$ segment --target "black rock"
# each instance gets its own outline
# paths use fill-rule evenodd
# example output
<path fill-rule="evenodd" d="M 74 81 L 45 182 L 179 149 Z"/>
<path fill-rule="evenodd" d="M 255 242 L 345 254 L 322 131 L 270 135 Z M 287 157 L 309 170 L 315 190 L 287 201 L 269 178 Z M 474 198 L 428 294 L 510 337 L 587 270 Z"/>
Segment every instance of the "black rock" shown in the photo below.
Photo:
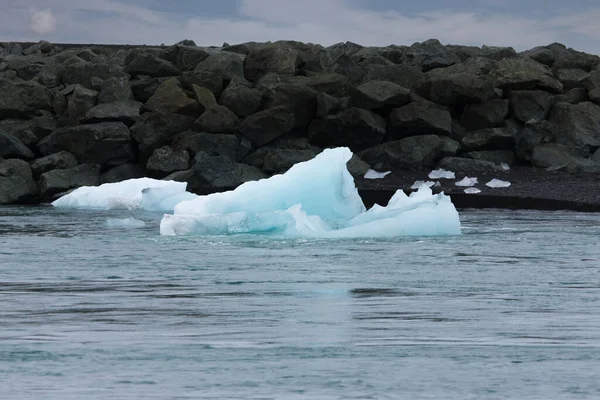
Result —
<path fill-rule="evenodd" d="M 0 130 L 0 157 L 7 158 L 16 158 L 28 160 L 33 159 L 35 156 L 33 152 L 19 140 L 15 137 L 7 133 Z"/>
<path fill-rule="evenodd" d="M 263 92 L 258 89 L 248 87 L 244 85 L 232 85 L 230 84 L 222 93 L 219 99 L 219 104 L 226 107 L 232 111 L 238 116 L 243 118 L 251 115 L 258 111 L 263 98 Z"/>
<path fill-rule="evenodd" d="M 515 138 L 515 134 L 513 130 L 509 128 L 487 128 L 468 133 L 462 140 L 463 145 L 467 148 L 475 150 L 484 150 L 488 149 L 492 150 L 503 149 L 510 149 L 514 148 L 516 142 Z"/>
<path fill-rule="evenodd" d="M 237 130 L 240 134 L 249 139 L 255 147 L 260 147 L 282 136 L 294 128 L 295 122 L 293 114 L 284 106 L 276 107 L 264 110 L 250 116 L 245 119 L 238 125 Z"/>
<path fill-rule="evenodd" d="M 554 103 L 554 97 L 552 94 L 538 90 L 534 90 L 530 91 L 512 91 L 510 94 L 510 103 L 513 116 L 518 120 L 524 123 L 533 120 L 540 121 L 546 119 Z"/>
<path fill-rule="evenodd" d="M 176 171 L 188 170 L 190 164 L 190 156 L 186 150 L 174 150 L 169 146 L 164 146 L 155 150 L 149 159 L 145 169 L 154 175 L 163 177 Z"/>
<path fill-rule="evenodd" d="M 77 159 L 75 157 L 71 152 L 62 150 L 58 152 L 35 160 L 31 162 L 31 167 L 34 177 L 38 177 L 42 174 L 51 170 L 58 169 L 65 169 L 74 167 L 78 165 Z"/>
<path fill-rule="evenodd" d="M 68 104 L 66 112 L 66 115 L 69 120 L 77 122 L 85 116 L 87 112 L 93 108 L 96 105 L 98 97 L 98 92 L 94 90 L 86 88 L 78 84 L 73 87 L 73 90 L 68 99 Z M 68 93 L 66 91 L 62 94 Z"/>
<path fill-rule="evenodd" d="M 300 62 L 297 50 L 291 47 L 281 43 L 275 43 L 256 48 L 250 50 L 244 62 L 244 74 L 246 78 L 252 82 L 256 82 L 266 74 L 271 73 L 284 76 L 291 76 L 295 75 L 297 66 Z"/>
<path fill-rule="evenodd" d="M 64 169 L 57 169 L 46 172 L 41 175 L 39 182 L 40 193 L 42 198 L 50 198 L 55 195 L 82 186 L 98 186 L 100 183 L 100 165 L 96 164 L 82 164 L 75 167 Z"/>
<path fill-rule="evenodd" d="M 132 88 L 130 81 L 123 77 L 118 78 L 114 77 L 111 77 L 103 81 L 98 98 L 98 103 L 111 103 L 119 101 L 133 100 L 134 98 Z"/>
<path fill-rule="evenodd" d="M 106 172 L 100 175 L 100 184 L 108 183 L 112 183 L 124 181 L 126 180 L 144 177 L 146 176 L 144 168 L 143 168 L 137 164 L 128 163 L 126 164 L 120 165 L 112 168 Z"/>
<path fill-rule="evenodd" d="M 179 150 L 179 149 L 187 151 L 193 159 L 198 153 L 204 153 L 210 156 L 222 155 L 228 158 L 233 162 L 239 161 L 246 157 L 250 151 L 251 147 L 250 143 L 248 139 L 231 134 L 218 134 L 202 132 L 195 132 L 190 131 L 183 132 L 174 137 L 172 144 L 173 149 Z"/>
<path fill-rule="evenodd" d="M 141 116 L 131 128 L 131 132 L 133 139 L 137 142 L 140 153 L 140 161 L 145 164 L 147 160 L 152 154 L 154 150 L 170 143 L 174 136 L 179 133 L 190 130 L 194 123 L 195 119 L 193 118 L 177 114 L 167 113 L 146 113 Z"/>
<path fill-rule="evenodd" d="M 219 105 L 215 105 L 206 109 L 202 115 L 196 120 L 195 125 L 199 130 L 212 133 L 233 133 L 238 125 L 239 119 L 236 114 L 224 106 Z"/>
<path fill-rule="evenodd" d="M 12 81 L 4 78 L 0 78 L 0 119 L 17 118 L 32 118 L 42 110 L 52 111 L 52 98 L 49 89 L 35 82 L 29 81 Z"/>
<path fill-rule="evenodd" d="M 38 193 L 38 188 L 32 176 L 32 172 L 29 163 L 23 160 L 13 159 L 3 160 L 0 156 L 0 204 L 12 204 L 26 202 L 35 199 Z"/>
<path fill-rule="evenodd" d="M 438 167 L 444 169 L 456 172 L 467 173 L 488 173 L 492 172 L 503 171 L 501 166 L 489 161 L 478 160 L 470 158 L 452 157 L 446 157 L 439 162 Z"/>
<path fill-rule="evenodd" d="M 171 77 L 180 75 L 182 72 L 171 63 L 151 53 L 140 53 L 127 62 L 125 69 L 126 72 L 132 75 L 144 75 L 152 77 Z"/>
<path fill-rule="evenodd" d="M 197 101 L 188 97 L 177 78 L 169 78 L 158 86 L 155 92 L 148 100 L 145 105 L 149 110 L 156 112 L 173 113 L 196 117 L 200 116 L 200 107 Z"/>
<path fill-rule="evenodd" d="M 482 104 L 470 104 L 465 107 L 461 119 L 461 125 L 469 131 L 488 128 L 498 127 L 502 126 L 509 113 L 509 101 L 504 99 L 495 99 Z"/>
<path fill-rule="evenodd" d="M 307 85 L 292 83 L 283 83 L 270 90 L 265 94 L 265 108 L 273 108 L 279 106 L 284 106 L 293 114 L 296 128 L 308 126 L 316 114 L 318 101 L 317 99 L 319 94 L 316 90 Z"/>
<path fill-rule="evenodd" d="M 387 106 L 399 107 L 410 103 L 410 90 L 394 83 L 386 81 L 373 80 L 364 83 L 356 87 L 352 92 L 352 103 L 358 107 L 371 110 Z"/>
<path fill-rule="evenodd" d="M 600 106 L 589 102 L 583 102 L 578 104 L 558 103 L 554 106 L 550 114 L 549 121 L 553 123 L 555 127 L 555 135 L 557 143 L 572 146 L 583 146 L 596 147 L 600 146 Z"/>
<path fill-rule="evenodd" d="M 406 137 L 415 135 L 434 134 L 449 135 L 452 129 L 451 127 L 452 119 L 449 112 L 432 108 L 416 103 L 410 103 L 408 105 L 394 109 L 391 113 L 390 118 L 390 140 L 397 140 Z"/>
<path fill-rule="evenodd" d="M 140 110 L 143 104 L 139 102 L 131 100 L 126 100 L 124 101 L 118 101 L 110 103 L 103 103 L 95 106 L 86 113 L 84 122 L 88 123 L 107 122 L 122 122 L 129 126 L 133 125 L 140 114 Z"/>

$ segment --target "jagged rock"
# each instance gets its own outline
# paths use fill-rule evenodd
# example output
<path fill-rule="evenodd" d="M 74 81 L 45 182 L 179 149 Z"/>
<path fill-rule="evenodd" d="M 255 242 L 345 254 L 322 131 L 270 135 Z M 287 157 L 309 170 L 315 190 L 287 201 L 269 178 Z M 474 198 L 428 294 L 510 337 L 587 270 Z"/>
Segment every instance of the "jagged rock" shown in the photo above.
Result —
<path fill-rule="evenodd" d="M 152 78 L 144 76 L 139 76 L 136 80 L 129 81 L 133 95 L 133 99 L 134 99 L 143 103 L 147 102 L 150 98 L 156 91 L 158 87 L 165 79 Z"/>
<path fill-rule="evenodd" d="M 467 173 L 486 173 L 499 171 L 503 171 L 502 167 L 492 162 L 473 159 L 469 158 L 453 157 L 445 157 L 439 163 L 437 167 L 456 172 Z"/>
<path fill-rule="evenodd" d="M 492 150 L 503 149 L 512 149 L 515 144 L 515 133 L 509 128 L 488 128 L 475 131 L 469 133 L 463 138 L 462 142 L 465 147 L 476 150 L 483 150 L 488 149 Z"/>
<path fill-rule="evenodd" d="M 294 128 L 295 122 L 293 114 L 284 106 L 279 106 L 261 111 L 246 118 L 238 125 L 237 130 L 243 136 L 251 140 L 252 144 L 258 148 L 280 137 Z"/>
<path fill-rule="evenodd" d="M 0 124 L 0 131 L 5 130 L 9 135 L 14 137 L 24 145 L 30 150 L 35 152 L 37 149 L 36 145 L 40 138 L 35 135 L 30 127 L 30 123 L 26 123 L 28 124 L 23 125 L 21 129 L 11 130 L 7 130 L 5 124 Z"/>
<path fill-rule="evenodd" d="M 556 169 L 565 169 L 572 172 L 600 172 L 600 165 L 593 160 L 582 158 L 587 154 L 580 148 L 572 147 L 554 144 L 540 144 L 534 148 L 531 160 L 532 165 L 538 167 Z"/>
<path fill-rule="evenodd" d="M 524 123 L 533 120 L 538 120 L 538 121 L 546 119 L 554 103 L 554 96 L 546 92 L 538 90 L 532 90 L 530 91 L 512 91 L 510 94 L 510 101 L 512 113 L 516 119 Z"/>
<path fill-rule="evenodd" d="M 237 163 L 236 166 L 236 173 L 240 179 L 240 183 L 244 183 L 250 181 L 257 181 L 263 179 L 268 178 L 268 175 L 263 172 L 259 169 L 252 166 L 241 163 Z"/>
<path fill-rule="evenodd" d="M 554 98 L 556 103 L 563 102 L 571 103 L 572 104 L 576 104 L 587 101 L 591 101 L 590 100 L 587 89 L 582 88 L 574 88 L 570 90 L 564 94 L 558 95 Z"/>
<path fill-rule="evenodd" d="M 554 127 L 549 121 L 532 121 L 527 123 L 526 123 L 524 128 L 516 137 L 516 153 L 519 158 L 526 161 L 530 161 L 534 149 L 538 144 L 550 142 L 554 140 L 553 133 Z"/>
<path fill-rule="evenodd" d="M 196 156 L 196 164 L 189 170 L 177 172 L 166 177 L 165 180 L 169 180 L 184 181 L 188 183 L 187 190 L 195 193 L 204 194 L 222 190 L 231 189 L 236 187 L 242 182 L 240 174 L 241 170 L 237 168 L 237 164 L 230 161 L 227 157 L 221 156 L 210 156 L 201 153 Z"/>
<path fill-rule="evenodd" d="M 35 156 L 33 152 L 19 140 L 15 137 L 5 132 L 0 131 L 0 157 L 7 158 L 16 158 L 29 160 L 34 158 Z"/>
<path fill-rule="evenodd" d="M 213 93 L 209 89 L 195 85 L 192 85 L 192 89 L 195 97 L 199 105 L 199 110 L 202 115 L 205 111 L 209 108 L 217 105 L 217 101 Z"/>
<path fill-rule="evenodd" d="M 506 58 L 517 57 L 517 52 L 511 47 L 506 47 L 490 46 L 482 45 L 482 56 L 494 60 L 501 60 Z"/>
<path fill-rule="evenodd" d="M 492 81 L 489 77 L 477 75 L 469 72 L 456 72 L 455 68 L 450 67 L 448 73 L 444 73 L 446 69 L 435 70 L 436 74 L 429 74 L 417 89 L 418 93 L 430 100 L 440 104 L 449 105 L 456 105 L 472 103 L 484 103 L 496 97 Z"/>
<path fill-rule="evenodd" d="M 186 150 L 174 150 L 168 145 L 155 150 L 149 159 L 146 165 L 146 170 L 155 175 L 165 176 L 176 171 L 188 170 L 190 162 L 190 156 Z"/>
<path fill-rule="evenodd" d="M 133 100 L 134 98 L 130 81 L 123 77 L 118 78 L 114 77 L 111 77 L 103 81 L 98 98 L 98 103 L 111 103 L 119 101 Z"/>
<path fill-rule="evenodd" d="M 18 81 L 14 82 L 4 78 L 0 78 L 0 119 L 15 118 L 30 118 L 34 116 L 41 110 L 52 111 L 52 99 L 49 89 L 35 82 L 29 81 L 28 82 Z"/>
<path fill-rule="evenodd" d="M 580 69 L 561 69 L 557 71 L 556 70 L 555 75 L 558 79 L 563 85 L 563 90 L 567 91 L 576 88 L 583 87 L 581 82 L 589 76 L 589 73 Z"/>
<path fill-rule="evenodd" d="M 47 54 L 54 50 L 54 45 L 47 41 L 42 40 L 37 43 L 30 46 L 22 50 L 24 55 L 35 54 L 39 52 L 42 54 Z"/>
<path fill-rule="evenodd" d="M 38 193 L 37 185 L 33 179 L 30 166 L 25 160 L 13 159 L 3 160 L 0 156 L 0 204 L 12 204 L 32 200 Z"/>
<path fill-rule="evenodd" d="M 37 159 L 31 162 L 31 168 L 34 176 L 38 177 L 42 174 L 48 171 L 56 169 L 65 169 L 74 167 L 78 165 L 77 160 L 73 154 L 67 151 L 59 151 L 59 152 Z"/>
<path fill-rule="evenodd" d="M 482 57 L 483 52 L 481 48 L 476 46 L 458 45 L 445 45 L 449 49 L 460 58 L 462 62 L 463 62 L 470 58 L 478 57 Z"/>
<path fill-rule="evenodd" d="M 105 166 L 114 166 L 122 164 L 134 159 L 133 148 L 131 141 L 131 135 L 127 127 L 122 122 L 105 122 L 97 124 L 89 124 L 63 128 L 57 130 L 39 142 L 38 147 L 43 155 L 49 155 L 62 150 L 67 150 L 74 154 L 78 161 L 82 163 L 96 163 Z"/>
<path fill-rule="evenodd" d="M 509 150 L 490 150 L 488 151 L 474 151 L 463 154 L 464 157 L 482 161 L 486 161 L 491 162 L 498 165 L 504 163 L 508 165 L 513 165 L 516 161 L 516 157 L 513 151 Z"/>
<path fill-rule="evenodd" d="M 93 88 L 93 83 L 95 77 L 104 80 L 114 77 L 118 79 L 128 79 L 128 76 L 121 67 L 106 63 L 95 63 L 84 61 L 78 61 L 67 65 L 66 64 L 62 76 L 62 80 L 65 85 L 78 84 L 86 88 Z"/>
<path fill-rule="evenodd" d="M 370 165 L 364 161 L 354 153 L 352 157 L 347 163 L 347 168 L 350 173 L 353 177 L 363 177 L 369 169 L 371 169 Z"/>
<path fill-rule="evenodd" d="M 352 92 L 352 101 L 355 106 L 362 108 L 371 110 L 385 106 L 392 106 L 399 107 L 410 103 L 410 90 L 394 83 L 386 81 L 373 80 L 364 83 L 356 87 Z"/>
<path fill-rule="evenodd" d="M 448 138 L 443 139 L 439 136 L 435 135 L 421 135 L 404 138 L 400 140 L 388 142 L 365 150 L 359 153 L 359 156 L 373 168 L 378 170 L 401 169 L 410 169 L 422 167 L 432 167 L 441 157 L 454 155 L 459 144 Z"/>
<path fill-rule="evenodd" d="M 234 113 L 225 106 L 216 105 L 207 109 L 195 122 L 196 127 L 201 130 L 212 133 L 233 133 L 238 125 L 239 120 L 235 113 Z"/>
<path fill-rule="evenodd" d="M 413 90 L 417 88 L 427 76 L 419 68 L 406 65 L 371 65 L 356 71 L 363 71 L 353 79 L 351 78 L 352 82 L 357 84 L 364 83 L 375 80 L 391 82 L 408 89 Z"/>
<path fill-rule="evenodd" d="M 8 56 L 3 58 L 6 65 L 7 70 L 11 70 L 15 72 L 17 77 L 23 80 L 31 80 L 42 71 L 45 69 L 48 64 L 48 59 L 36 55 L 32 56 Z"/>
<path fill-rule="evenodd" d="M 117 102 L 98 104 L 86 113 L 84 122 L 88 123 L 107 122 L 122 122 L 129 126 L 133 125 L 140 114 L 140 110 L 143 105 L 142 103 L 132 100 L 127 100 L 123 101 L 115 101 Z"/>
<path fill-rule="evenodd" d="M 325 116 L 338 113 L 345 109 L 349 107 L 350 99 L 349 97 L 340 98 L 329 95 L 325 93 L 319 93 L 317 97 L 317 104 L 316 117 L 325 117 Z"/>
<path fill-rule="evenodd" d="M 451 126 L 452 120 L 449 112 L 432 108 L 415 103 L 411 103 L 407 105 L 393 110 L 390 116 L 390 140 L 396 140 L 409 136 L 427 134 L 434 134 L 449 135 L 451 132 Z"/>
<path fill-rule="evenodd" d="M 589 71 L 597 65 L 600 59 L 597 56 L 588 54 L 571 49 L 560 43 L 553 43 L 547 46 L 540 46 L 524 52 L 522 54 L 531 58 L 556 70 L 563 69 L 580 69 L 585 71 Z"/>
<path fill-rule="evenodd" d="M 545 90 L 556 93 L 561 93 L 563 89 L 563 85 L 553 76 L 551 70 L 547 67 L 529 58 L 524 57 L 522 58 L 509 58 L 498 61 L 496 68 L 492 71 L 492 75 L 495 79 L 495 86 L 503 90 L 533 90 L 538 89 Z"/>
<path fill-rule="evenodd" d="M 589 97 L 591 101 L 597 104 L 600 104 L 600 70 L 595 70 L 585 78 L 581 81 L 581 85 L 588 90 Z"/>
<path fill-rule="evenodd" d="M 238 116 L 243 118 L 254 114 L 260 107 L 263 97 L 262 91 L 258 89 L 248 87 L 244 85 L 233 85 L 231 84 L 224 90 L 219 99 L 219 104 L 226 107 L 232 111 Z"/>
<path fill-rule="evenodd" d="M 144 75 L 152 77 L 171 77 L 180 75 L 182 72 L 171 63 L 151 53 L 141 53 L 126 62 L 125 71 L 126 72 L 132 75 Z"/>
<path fill-rule="evenodd" d="M 555 125 L 555 134 L 557 143 L 566 145 L 585 146 L 597 147 L 600 146 L 600 106 L 589 102 L 583 102 L 578 104 L 560 103 L 555 104 L 550 114 L 549 121 Z"/>
<path fill-rule="evenodd" d="M 224 78 L 217 72 L 199 69 L 195 69 L 194 71 L 183 73 L 181 80 L 182 86 L 186 89 L 192 89 L 193 85 L 196 85 L 200 87 L 204 87 L 208 89 L 218 98 L 224 90 Z"/>
<path fill-rule="evenodd" d="M 40 193 L 42 198 L 50 198 L 54 195 L 60 193 L 65 192 L 71 189 L 84 186 L 98 186 L 100 183 L 100 165 L 96 164 L 82 164 L 75 167 L 64 169 L 57 169 L 46 172 L 42 174 L 39 181 Z"/>
<path fill-rule="evenodd" d="M 342 97 L 348 95 L 350 89 L 350 85 L 347 78 L 343 75 L 335 73 L 328 74 L 321 74 L 310 77 L 304 81 L 305 84 L 315 89 L 319 92 L 326 93 L 333 96 Z"/>
<path fill-rule="evenodd" d="M 151 155 L 154 150 L 170 143 L 173 137 L 178 133 L 190 130 L 194 123 L 195 119 L 193 118 L 177 114 L 167 113 L 147 113 L 141 115 L 137 121 L 131 128 L 131 132 L 133 139 L 137 142 L 140 153 L 141 162 L 144 164 Z"/>
<path fill-rule="evenodd" d="M 194 44 L 193 45 L 185 44 L 176 44 L 169 49 L 165 58 L 174 64 L 179 69 L 183 71 L 191 71 L 201 62 L 205 60 L 211 54 L 204 49 L 199 47 Z"/>
<path fill-rule="evenodd" d="M 131 179 L 141 178 L 146 176 L 144 168 L 136 164 L 127 163 L 127 164 L 120 165 L 112 168 L 106 172 L 100 175 L 100 184 L 108 183 L 112 183 L 119 182 Z"/>
<path fill-rule="evenodd" d="M 502 126 L 509 113 L 509 101 L 504 99 L 495 99 L 482 104 L 470 104 L 465 107 L 461 119 L 461 125 L 469 131 Z"/>
<path fill-rule="evenodd" d="M 179 81 L 175 78 L 169 78 L 160 85 L 152 96 L 148 100 L 145 105 L 149 110 L 156 112 L 173 113 L 196 117 L 200 114 L 200 107 L 197 101 L 189 98 L 183 90 Z"/>
<path fill-rule="evenodd" d="M 29 122 L 29 126 L 34 134 L 38 139 L 42 139 L 50 134 L 58 128 L 58 122 L 50 113 L 33 118 Z"/>
<path fill-rule="evenodd" d="M 316 90 L 306 85 L 294 83 L 282 83 L 265 93 L 265 100 L 264 107 L 268 109 L 280 106 L 284 106 L 290 111 L 294 118 L 296 128 L 308 126 L 315 116 L 317 108 L 318 102 L 317 98 L 319 94 Z"/>
<path fill-rule="evenodd" d="M 260 148 L 245 158 L 243 162 L 264 171 L 271 173 L 283 173 L 293 166 L 294 164 L 312 159 L 319 153 L 318 149 L 313 146 L 304 138 L 279 140 L 272 144 Z"/>
<path fill-rule="evenodd" d="M 244 74 L 246 78 L 252 82 L 256 82 L 266 74 L 270 72 L 285 76 L 293 76 L 296 72 L 296 68 L 299 63 L 298 51 L 288 46 L 278 43 L 274 43 L 268 45 L 250 50 L 244 62 Z"/>
<path fill-rule="evenodd" d="M 236 76 L 244 78 L 244 62 L 245 56 L 236 53 L 225 51 L 220 51 L 209 55 L 206 59 L 199 63 L 194 70 L 194 72 L 207 71 L 218 74 L 223 78 L 229 80 Z"/>
<path fill-rule="evenodd" d="M 239 161 L 246 157 L 250 151 L 251 147 L 250 143 L 248 139 L 239 137 L 233 134 L 218 134 L 202 132 L 195 132 L 190 131 L 183 132 L 174 137 L 172 143 L 172 148 L 176 150 L 186 150 L 193 158 L 199 153 L 204 153 L 210 156 L 221 155 L 227 157 L 233 162 Z"/>
<path fill-rule="evenodd" d="M 88 111 L 92 109 L 96 105 L 99 93 L 96 90 L 88 89 L 78 84 L 76 84 L 69 98 L 66 113 L 67 118 L 73 121 L 78 121 L 84 117 Z"/>
<path fill-rule="evenodd" d="M 380 144 L 385 136 L 386 130 L 386 123 L 384 119 L 378 115 L 370 111 L 354 107 L 350 107 L 337 114 L 314 120 L 309 127 L 309 139 L 311 143 L 320 147 L 341 146 L 347 146 L 353 151 L 357 151 Z"/>
<path fill-rule="evenodd" d="M 432 39 L 421 43 L 416 43 L 410 46 L 403 54 L 403 62 L 408 65 L 420 67 L 424 72 L 435 68 L 446 67 L 461 62 L 460 58 L 454 53 L 445 48 L 437 39 Z"/>

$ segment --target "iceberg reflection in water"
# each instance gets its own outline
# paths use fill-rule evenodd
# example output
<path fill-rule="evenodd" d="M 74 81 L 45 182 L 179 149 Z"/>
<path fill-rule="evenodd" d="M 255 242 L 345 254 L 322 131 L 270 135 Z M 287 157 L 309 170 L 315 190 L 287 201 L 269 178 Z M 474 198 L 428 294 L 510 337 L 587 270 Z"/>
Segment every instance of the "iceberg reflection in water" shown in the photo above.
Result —
<path fill-rule="evenodd" d="M 80 188 L 54 202 L 55 207 L 99 208 L 104 209 L 124 208 L 166 212 L 160 223 L 160 235 L 185 235 L 266 234 L 294 237 L 337 238 L 446 235 L 461 234 L 459 215 L 449 197 L 443 194 L 434 194 L 425 184 L 409 196 L 399 189 L 385 207 L 376 205 L 367 211 L 346 165 L 353 153 L 347 148 L 325 149 L 312 160 L 296 164 L 285 173 L 263 180 L 244 183 L 233 191 L 200 196 L 185 192 L 185 183 L 157 181 L 146 178 L 104 185 L 94 188 Z"/>

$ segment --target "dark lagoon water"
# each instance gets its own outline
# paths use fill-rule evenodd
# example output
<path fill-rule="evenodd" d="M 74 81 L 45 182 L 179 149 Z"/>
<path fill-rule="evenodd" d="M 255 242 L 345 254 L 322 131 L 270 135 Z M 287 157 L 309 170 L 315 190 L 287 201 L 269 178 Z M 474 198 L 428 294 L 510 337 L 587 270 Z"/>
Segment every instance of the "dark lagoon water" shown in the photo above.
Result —
<path fill-rule="evenodd" d="M 288 240 L 246 236 L 224 237 L 159 237 L 158 232 L 159 214 L 136 214 L 147 226 L 135 229 L 106 227 L 106 219 L 128 217 L 126 212 L 65 211 L 46 207 L 0 207 L 0 399 L 535 399 L 600 399 L 600 215 L 564 212 L 462 211 L 463 236 L 374 240 Z"/>

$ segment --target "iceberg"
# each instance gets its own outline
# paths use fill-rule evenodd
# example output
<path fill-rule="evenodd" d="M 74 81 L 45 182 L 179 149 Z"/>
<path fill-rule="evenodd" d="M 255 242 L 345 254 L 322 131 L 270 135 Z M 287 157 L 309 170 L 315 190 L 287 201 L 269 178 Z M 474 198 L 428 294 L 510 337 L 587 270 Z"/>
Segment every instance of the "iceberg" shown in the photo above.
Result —
<path fill-rule="evenodd" d="M 433 170 L 429 173 L 428 177 L 431 179 L 455 179 L 455 173 L 451 171 L 449 171 L 442 169 L 436 169 L 438 170 Z"/>
<path fill-rule="evenodd" d="M 503 181 L 495 178 L 490 181 L 486 183 L 486 187 L 487 186 L 491 188 L 505 188 L 511 186 L 511 183 L 507 181 Z"/>
<path fill-rule="evenodd" d="M 376 205 L 367 211 L 345 164 L 353 155 L 348 148 L 325 149 L 312 160 L 296 164 L 285 173 L 258 181 L 244 183 L 233 191 L 212 194 L 181 202 L 175 206 L 173 214 L 165 214 L 160 223 L 160 235 L 185 235 L 198 234 L 202 235 L 247 234 L 273 234 L 291 237 L 336 238 L 448 235 L 461 234 L 459 215 L 449 197 L 442 193 L 434 195 L 428 185 L 421 185 L 417 191 L 408 196 L 400 189 L 396 192 L 386 207 Z"/>
<path fill-rule="evenodd" d="M 425 185 L 430 188 L 436 186 L 434 185 L 439 184 L 439 182 L 429 181 L 422 181 L 418 180 L 413 183 L 413 185 L 409 188 L 415 190 L 420 188 L 423 185 Z"/>
<path fill-rule="evenodd" d="M 365 173 L 364 178 L 367 179 L 382 179 L 386 176 L 391 173 L 391 171 L 381 172 L 376 171 L 371 169 L 370 169 Z"/>
<path fill-rule="evenodd" d="M 477 188 L 473 187 L 469 187 L 463 190 L 467 194 L 476 194 L 481 193 L 481 190 Z"/>
<path fill-rule="evenodd" d="M 475 185 L 478 183 L 478 179 L 475 177 L 464 177 L 463 179 L 457 182 L 455 182 L 455 186 L 462 187 L 470 187 Z"/>

